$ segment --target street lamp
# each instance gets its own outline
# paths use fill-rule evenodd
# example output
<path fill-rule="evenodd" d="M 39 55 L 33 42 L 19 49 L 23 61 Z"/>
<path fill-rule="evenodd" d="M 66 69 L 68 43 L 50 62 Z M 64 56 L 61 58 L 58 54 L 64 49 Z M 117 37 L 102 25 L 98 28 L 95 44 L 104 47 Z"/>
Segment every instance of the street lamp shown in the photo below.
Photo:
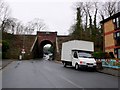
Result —
<path fill-rule="evenodd" d="M 23 33 L 23 45 L 21 53 L 22 53 L 22 59 L 24 59 L 25 49 L 25 30 Z"/>

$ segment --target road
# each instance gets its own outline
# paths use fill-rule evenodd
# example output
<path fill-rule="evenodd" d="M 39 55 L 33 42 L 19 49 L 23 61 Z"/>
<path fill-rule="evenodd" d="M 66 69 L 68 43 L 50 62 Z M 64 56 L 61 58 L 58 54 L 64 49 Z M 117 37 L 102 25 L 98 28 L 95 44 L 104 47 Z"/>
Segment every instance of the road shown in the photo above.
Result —
<path fill-rule="evenodd" d="M 0 69 L 0 90 L 2 89 L 2 71 Z"/>
<path fill-rule="evenodd" d="M 70 67 L 65 68 L 61 63 L 53 62 L 55 61 L 41 60 L 29 61 L 25 60 L 27 61 L 15 61 L 10 64 L 5 68 L 3 69 L 2 76 L 2 87 L 5 88 L 118 88 L 118 77 L 105 74 L 96 72 L 88 71 L 75 70 L 74 68 Z"/>

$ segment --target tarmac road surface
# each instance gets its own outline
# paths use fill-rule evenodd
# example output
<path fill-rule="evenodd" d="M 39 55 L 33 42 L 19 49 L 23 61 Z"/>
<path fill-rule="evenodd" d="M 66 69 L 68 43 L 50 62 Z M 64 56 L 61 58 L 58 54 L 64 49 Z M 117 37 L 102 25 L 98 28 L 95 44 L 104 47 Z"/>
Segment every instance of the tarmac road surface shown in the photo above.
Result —
<path fill-rule="evenodd" d="M 43 60 L 25 61 L 13 61 L 13 62 L 3 69 L 2 74 L 2 88 L 118 88 L 118 77 L 105 74 L 96 72 L 88 71 L 75 70 L 74 68 L 70 67 L 65 68 L 61 63 L 57 63 L 53 61 L 44 60 L 43 58 Z"/>

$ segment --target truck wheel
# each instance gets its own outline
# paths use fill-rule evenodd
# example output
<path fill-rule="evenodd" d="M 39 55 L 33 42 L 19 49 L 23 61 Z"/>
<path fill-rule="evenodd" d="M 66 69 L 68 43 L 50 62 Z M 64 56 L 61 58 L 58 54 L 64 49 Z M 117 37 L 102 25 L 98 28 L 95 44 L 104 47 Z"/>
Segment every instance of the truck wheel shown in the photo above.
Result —
<path fill-rule="evenodd" d="M 77 63 L 75 66 L 76 71 L 77 70 L 79 69 L 79 65 Z"/>
<path fill-rule="evenodd" d="M 63 66 L 66 67 L 66 63 L 64 62 L 63 61 Z"/>

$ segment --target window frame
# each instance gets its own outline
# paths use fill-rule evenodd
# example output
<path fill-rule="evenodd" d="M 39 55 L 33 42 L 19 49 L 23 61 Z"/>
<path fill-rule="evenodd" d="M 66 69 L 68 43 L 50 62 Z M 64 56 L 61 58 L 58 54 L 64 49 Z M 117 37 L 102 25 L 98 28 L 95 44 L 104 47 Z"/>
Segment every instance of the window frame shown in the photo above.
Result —
<path fill-rule="evenodd" d="M 116 30 L 120 29 L 120 16 L 118 17 L 117 17 L 112 20 L 114 25 L 114 29 Z"/>

